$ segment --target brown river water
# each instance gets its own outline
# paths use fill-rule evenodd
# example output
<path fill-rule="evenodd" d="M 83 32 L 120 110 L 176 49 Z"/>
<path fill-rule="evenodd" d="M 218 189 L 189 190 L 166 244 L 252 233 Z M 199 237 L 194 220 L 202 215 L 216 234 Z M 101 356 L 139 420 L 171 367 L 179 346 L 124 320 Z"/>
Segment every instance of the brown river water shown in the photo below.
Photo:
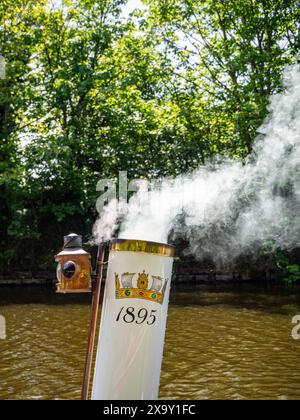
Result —
<path fill-rule="evenodd" d="M 243 286 L 226 288 L 219 286 L 190 286 L 189 289 L 173 288 L 170 304 L 160 390 L 160 398 L 165 399 L 300 399 L 300 340 L 294 340 L 291 335 L 292 317 L 300 313 L 300 290 L 295 288 L 290 290 L 274 287 Z M 67 296 L 55 295 L 51 290 L 44 288 L 0 288 L 0 315 L 5 316 L 7 323 L 7 340 L 0 340 L 0 399 L 79 399 L 86 346 L 91 296 Z"/>

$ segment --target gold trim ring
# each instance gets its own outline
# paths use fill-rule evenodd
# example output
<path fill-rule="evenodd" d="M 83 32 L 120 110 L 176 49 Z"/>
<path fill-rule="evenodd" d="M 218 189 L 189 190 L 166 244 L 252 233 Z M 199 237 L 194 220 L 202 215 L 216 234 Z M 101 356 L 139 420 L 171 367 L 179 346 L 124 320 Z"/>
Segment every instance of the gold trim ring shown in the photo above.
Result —
<path fill-rule="evenodd" d="M 110 250 L 121 251 L 138 252 L 142 252 L 154 254 L 164 256 L 170 257 L 174 257 L 175 253 L 175 248 L 172 246 L 167 244 L 138 240 L 116 239 L 110 240 Z"/>

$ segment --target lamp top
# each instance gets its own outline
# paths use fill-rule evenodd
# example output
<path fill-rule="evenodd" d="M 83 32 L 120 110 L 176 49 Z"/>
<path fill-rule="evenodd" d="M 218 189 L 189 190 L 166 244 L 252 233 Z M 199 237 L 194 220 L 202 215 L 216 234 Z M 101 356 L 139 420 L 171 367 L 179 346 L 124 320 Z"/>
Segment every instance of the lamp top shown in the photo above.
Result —
<path fill-rule="evenodd" d="M 64 237 L 64 249 L 69 248 L 82 248 L 82 236 L 75 233 L 72 233 Z"/>
<path fill-rule="evenodd" d="M 62 250 L 56 257 L 67 255 L 89 255 L 82 247 L 82 236 L 75 233 L 72 233 L 64 237 L 64 245 Z"/>

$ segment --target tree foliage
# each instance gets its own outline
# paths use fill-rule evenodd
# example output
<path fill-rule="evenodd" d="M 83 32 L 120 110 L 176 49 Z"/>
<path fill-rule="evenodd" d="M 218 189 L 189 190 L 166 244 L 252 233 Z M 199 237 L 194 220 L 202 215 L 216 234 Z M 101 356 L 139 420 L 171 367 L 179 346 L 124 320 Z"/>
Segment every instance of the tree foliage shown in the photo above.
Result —
<path fill-rule="evenodd" d="M 4 271 L 15 265 L 28 268 L 40 264 L 48 263 L 61 240 L 61 236 L 72 230 L 89 235 L 96 216 L 97 181 L 102 178 L 117 178 L 119 170 L 127 170 L 129 178 L 171 176 L 191 170 L 219 154 L 241 159 L 249 153 L 256 131 L 266 114 L 269 95 L 280 90 L 280 77 L 283 67 L 295 60 L 299 51 L 299 1 L 293 0 L 147 0 L 145 10 L 137 11 L 127 18 L 121 13 L 127 0 L 63 0 L 61 6 L 45 0 L 3 0 L 0 5 L 0 52 L 6 61 L 6 78 L 0 81 L 0 269 Z"/>

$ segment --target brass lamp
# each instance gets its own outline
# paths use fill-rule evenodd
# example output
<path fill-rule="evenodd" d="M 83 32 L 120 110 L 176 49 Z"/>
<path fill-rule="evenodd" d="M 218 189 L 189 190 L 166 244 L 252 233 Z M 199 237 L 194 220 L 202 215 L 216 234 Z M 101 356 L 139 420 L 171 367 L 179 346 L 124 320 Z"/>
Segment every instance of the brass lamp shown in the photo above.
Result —
<path fill-rule="evenodd" d="M 82 236 L 73 233 L 64 237 L 64 246 L 61 252 L 55 256 L 55 261 L 58 263 L 57 268 L 57 280 L 56 293 L 87 293 L 91 292 L 91 256 L 82 247 Z"/>

